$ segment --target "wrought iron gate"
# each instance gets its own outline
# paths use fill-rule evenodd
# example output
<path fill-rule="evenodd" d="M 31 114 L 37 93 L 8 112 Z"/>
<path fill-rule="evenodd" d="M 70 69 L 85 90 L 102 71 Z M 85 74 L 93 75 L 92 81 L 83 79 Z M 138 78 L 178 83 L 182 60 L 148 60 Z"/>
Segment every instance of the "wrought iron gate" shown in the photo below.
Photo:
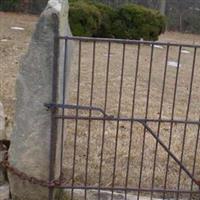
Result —
<path fill-rule="evenodd" d="M 63 64 L 63 73 L 61 74 L 56 67 L 58 52 L 55 50 L 55 63 L 53 89 L 53 102 L 47 106 L 52 109 L 52 118 L 53 122 L 52 133 L 52 142 L 50 174 L 50 182 L 54 177 L 55 148 L 53 144 L 55 137 L 56 123 L 62 123 L 59 132 L 61 137 L 60 168 L 60 181 L 50 189 L 50 195 L 53 188 L 70 189 L 71 195 L 70 199 L 74 199 L 76 188 L 84 191 L 84 199 L 87 199 L 87 193 L 91 190 L 96 190 L 99 198 L 102 191 L 110 191 L 110 199 L 113 199 L 114 192 L 124 193 L 124 199 L 128 199 L 128 194 L 134 194 L 139 200 L 141 196 L 164 199 L 200 199 L 200 193 L 200 151 L 199 142 L 200 122 L 199 118 L 200 114 L 200 45 L 195 45 L 155 42 L 106 39 L 74 37 L 60 37 L 56 39 L 65 43 L 65 48 Z M 68 55 L 67 50 L 68 44 L 73 40 L 75 48 L 71 66 L 70 77 L 66 77 Z M 62 99 L 58 100 L 56 96 L 58 92 L 62 92 Z M 62 80 L 62 87 L 57 87 L 58 78 Z M 68 86 L 69 94 L 65 93 Z"/>

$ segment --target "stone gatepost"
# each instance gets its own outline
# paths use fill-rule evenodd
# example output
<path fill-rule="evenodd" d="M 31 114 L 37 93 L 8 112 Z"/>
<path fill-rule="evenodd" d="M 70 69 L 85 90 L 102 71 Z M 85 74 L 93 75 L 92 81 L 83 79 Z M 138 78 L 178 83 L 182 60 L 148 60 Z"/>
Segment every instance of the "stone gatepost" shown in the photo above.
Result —
<path fill-rule="evenodd" d="M 58 60 L 55 64 L 54 56 L 55 47 L 59 45 L 54 44 L 54 38 L 59 35 L 71 35 L 68 23 L 68 0 L 49 0 L 48 4 L 40 17 L 31 41 L 27 55 L 23 59 L 21 68 L 17 78 L 16 89 L 16 111 L 14 129 L 11 139 L 11 144 L 9 152 L 9 159 L 10 165 L 29 176 L 42 180 L 49 181 L 49 167 L 50 161 L 49 156 L 50 152 L 52 120 L 51 119 L 51 112 L 44 107 L 44 103 L 52 103 L 52 71 L 53 67 L 58 66 L 58 71 L 62 73 L 63 55 L 63 44 L 60 42 L 60 53 L 58 56 Z M 12 197 L 13 200 L 47 200 L 49 192 L 47 188 L 32 184 L 26 180 L 22 180 L 12 173 L 9 173 L 9 178 Z M 55 158 L 57 162 L 53 174 L 58 179 L 59 162 L 59 158 Z M 60 145 L 56 145 L 57 141 L 53 141 L 58 155 Z M 58 99 L 62 98 L 58 92 Z M 59 136 L 57 136 L 58 140 L 59 142 Z"/>

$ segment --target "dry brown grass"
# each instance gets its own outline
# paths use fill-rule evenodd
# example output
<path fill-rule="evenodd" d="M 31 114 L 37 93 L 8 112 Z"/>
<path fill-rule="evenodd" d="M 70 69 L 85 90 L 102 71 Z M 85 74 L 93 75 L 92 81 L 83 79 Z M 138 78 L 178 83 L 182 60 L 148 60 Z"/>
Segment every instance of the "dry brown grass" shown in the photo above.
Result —
<path fill-rule="evenodd" d="M 32 32 L 37 19 L 36 16 L 20 14 L 0 12 L 0 98 L 5 108 L 5 112 L 7 117 L 12 123 L 14 113 L 15 95 L 15 83 L 16 77 L 19 67 L 21 58 L 25 53 L 28 47 Z M 11 30 L 11 26 L 18 26 L 26 29 L 22 31 Z"/>
<path fill-rule="evenodd" d="M 0 13 L 0 39 L 7 38 L 7 42 L 0 41 L 0 97 L 5 107 L 5 111 L 11 122 L 13 118 L 15 97 L 14 86 L 20 58 L 26 51 L 31 34 L 36 21 L 38 17 L 24 15 L 5 13 Z M 113 44 L 111 48 L 111 54 L 108 93 L 107 113 L 111 115 L 117 116 L 119 96 L 120 73 L 122 57 L 122 45 L 117 44 Z M 120 116 L 127 117 L 131 117 L 132 99 L 136 61 L 137 48 L 133 45 L 126 45 L 124 80 L 123 85 L 121 109 Z M 165 59 L 166 48 L 162 50 L 155 49 L 152 72 L 152 76 L 148 117 L 158 119 Z M 193 52 L 191 48 L 191 54 L 182 54 L 181 61 L 182 66 L 180 70 L 175 111 L 175 118 L 185 120 L 190 81 Z M 88 184 L 97 186 L 98 184 L 103 127 L 102 121 L 93 121 L 91 124 L 90 150 L 88 168 Z M 135 107 L 135 117 L 144 117 L 146 103 L 149 67 L 150 55 L 150 47 L 142 45 L 141 50 Z M 107 43 L 99 44 L 98 42 L 96 53 L 95 75 L 93 105 L 102 108 L 104 107 L 105 79 L 107 59 Z M 106 122 L 105 129 L 105 142 L 103 151 L 102 186 L 111 186 L 112 182 L 113 164 L 117 122 Z M 126 174 L 130 133 L 130 122 L 119 122 L 119 131 L 115 186 L 124 186 Z M 128 187 L 138 187 L 143 137 L 143 133 L 144 129 L 141 124 L 135 122 L 132 127 L 133 132 L 131 153 L 130 160 L 130 169 Z M 85 172 L 88 132 L 88 121 L 78 121 L 75 178 L 75 184 L 81 184 L 85 182 Z M 81 73 L 80 105 L 89 105 L 90 101 L 91 78 L 92 68 L 92 43 L 83 43 L 82 48 Z M 150 187 L 152 180 L 153 162 L 156 142 L 147 131 L 146 138 L 142 178 L 142 187 Z M 75 122 L 68 121 L 67 126 L 65 150 L 65 170 L 69 183 L 72 177 L 72 171 Z M 192 97 L 189 116 L 190 120 L 199 120 L 199 107 L 200 93 L 199 89 L 200 69 L 200 53 L 198 49 Z M 175 78 L 176 68 L 168 67 L 163 110 L 162 117 L 165 119 L 170 119 L 172 108 L 173 94 Z M 188 124 L 187 129 L 184 157 L 183 162 L 191 172 L 192 170 L 195 144 L 197 137 L 197 126 Z M 159 144 L 158 151 L 155 179 L 155 187 L 163 188 L 167 156 L 167 154 Z M 173 129 L 171 151 L 179 158 L 181 153 L 184 125 L 174 124 Z M 175 33 L 167 33 L 161 36 L 160 40 L 173 42 L 196 43 L 200 42 L 200 37 L 194 35 Z M 69 103 L 76 104 L 78 49 L 77 43 L 75 46 L 75 53 L 71 76 L 71 90 L 69 99 Z M 179 167 L 171 158 L 170 160 L 168 179 L 168 189 L 172 189 L 177 187 L 177 183 Z M 167 146 L 169 142 L 169 136 L 170 124 L 162 123 L 161 126 L 160 137 Z M 181 181 L 181 189 L 186 189 L 190 188 L 191 181 L 183 171 Z M 171 48 L 169 56 L 170 60 L 177 60 L 178 54 L 178 48 Z M 195 177 L 200 178 L 200 157 L 198 155 L 196 166 Z M 25 31 L 17 32 L 10 29 L 11 26 L 21 26 L 25 28 Z M 158 123 L 149 123 L 148 125 L 157 133 Z M 93 116 L 100 116 L 98 112 L 94 112 Z M 86 111 L 81 115 L 89 115 Z"/>

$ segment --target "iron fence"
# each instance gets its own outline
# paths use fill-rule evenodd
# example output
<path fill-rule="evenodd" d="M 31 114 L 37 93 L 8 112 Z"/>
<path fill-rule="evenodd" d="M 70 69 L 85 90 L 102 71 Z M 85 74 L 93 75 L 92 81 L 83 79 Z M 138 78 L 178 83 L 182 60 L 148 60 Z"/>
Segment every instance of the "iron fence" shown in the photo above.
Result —
<path fill-rule="evenodd" d="M 128 194 L 135 195 L 137 200 L 146 195 L 150 199 L 158 198 L 163 199 L 200 199 L 200 156 L 199 140 L 200 124 L 199 116 L 200 88 L 199 84 L 200 78 L 200 45 L 193 45 L 157 42 L 75 37 L 59 37 L 56 43 L 61 42 L 65 43 L 65 48 L 62 73 L 57 69 L 58 45 L 55 52 L 55 63 L 53 75 L 53 102 L 47 105 L 52 111 L 52 137 L 50 173 L 50 181 L 54 180 L 54 167 L 56 158 L 55 145 L 56 137 L 60 136 L 60 182 L 50 188 L 49 199 L 52 199 L 53 188 L 68 189 L 71 199 L 75 199 L 76 190 L 80 189 L 84 191 L 83 199 L 88 199 L 88 191 L 96 191 L 99 200 L 103 191 L 110 191 L 110 199 L 114 199 L 115 191 L 124 194 L 124 199 L 128 199 Z M 74 55 L 69 78 L 65 75 L 68 68 L 68 44 L 74 41 Z M 57 124 L 61 122 L 61 128 L 56 136 Z M 62 93 L 62 99 L 57 99 L 57 93 Z M 62 80 L 62 84 L 58 83 L 58 77 Z"/>

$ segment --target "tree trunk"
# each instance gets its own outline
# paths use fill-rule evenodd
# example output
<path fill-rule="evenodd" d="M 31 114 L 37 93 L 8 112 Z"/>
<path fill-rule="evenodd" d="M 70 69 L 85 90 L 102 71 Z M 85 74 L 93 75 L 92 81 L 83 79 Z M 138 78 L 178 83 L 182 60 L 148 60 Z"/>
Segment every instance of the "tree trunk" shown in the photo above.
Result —
<path fill-rule="evenodd" d="M 183 25 L 182 20 L 183 22 L 182 17 L 182 12 L 179 17 L 179 31 L 182 32 L 183 32 L 183 28 L 182 23 Z"/>
<path fill-rule="evenodd" d="M 164 16 L 166 12 L 166 0 L 160 0 L 160 11 Z"/>

